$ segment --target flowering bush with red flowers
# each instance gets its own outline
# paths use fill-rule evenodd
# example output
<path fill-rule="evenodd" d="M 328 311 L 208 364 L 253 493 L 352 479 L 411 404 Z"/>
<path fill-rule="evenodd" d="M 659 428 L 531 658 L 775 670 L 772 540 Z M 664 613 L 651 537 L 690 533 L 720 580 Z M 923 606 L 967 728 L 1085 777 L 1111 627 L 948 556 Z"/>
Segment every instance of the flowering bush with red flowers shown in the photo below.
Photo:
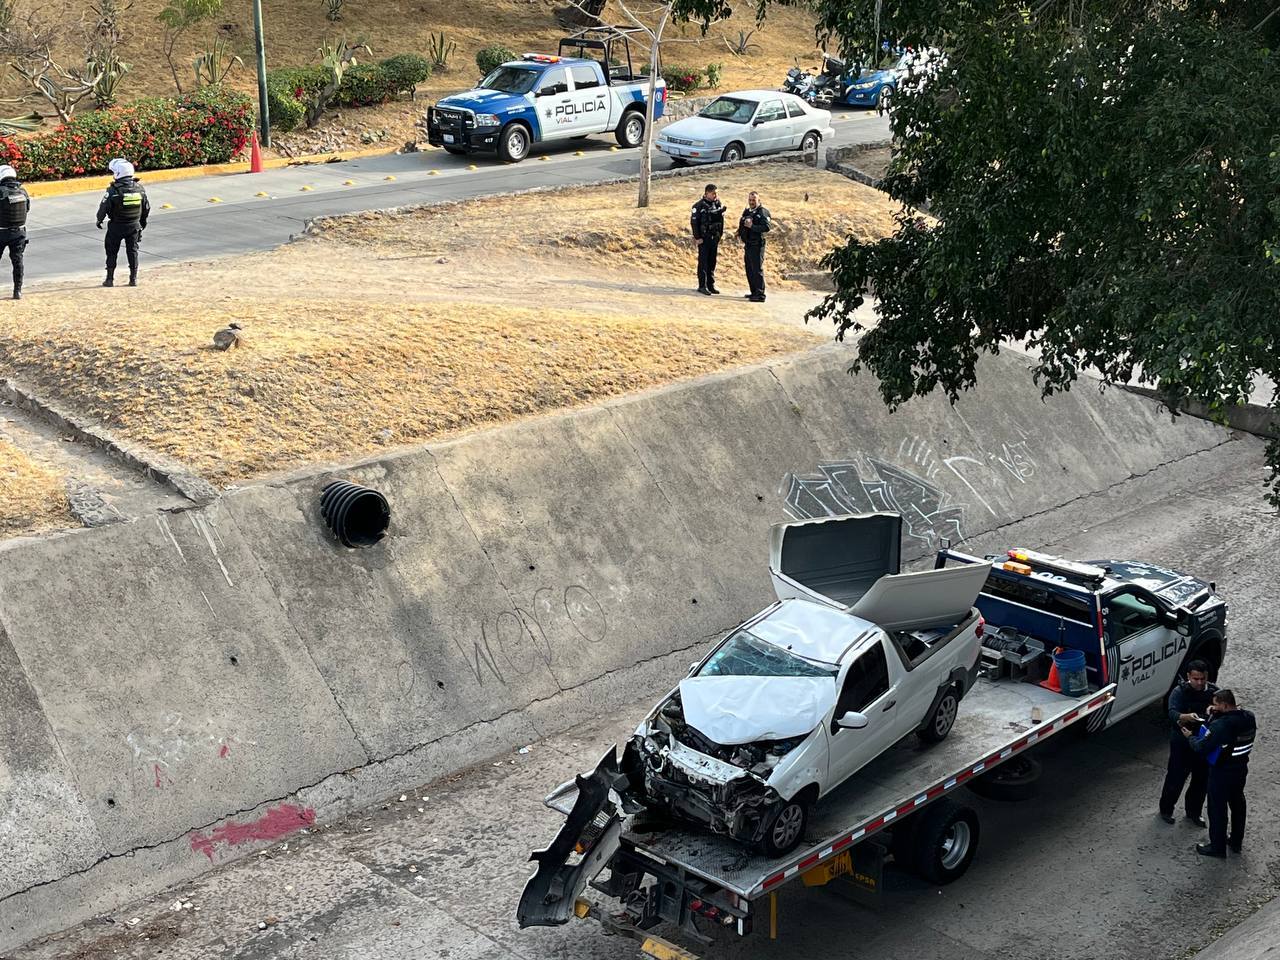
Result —
<path fill-rule="evenodd" d="M 47 134 L 21 139 L 0 136 L 0 162 L 14 166 L 22 180 L 39 181 L 106 173 L 109 160 L 125 156 L 139 171 L 226 162 L 243 152 L 256 121 L 249 97 L 216 87 L 208 87 L 177 98 L 143 98 L 121 108 L 81 114 Z"/>

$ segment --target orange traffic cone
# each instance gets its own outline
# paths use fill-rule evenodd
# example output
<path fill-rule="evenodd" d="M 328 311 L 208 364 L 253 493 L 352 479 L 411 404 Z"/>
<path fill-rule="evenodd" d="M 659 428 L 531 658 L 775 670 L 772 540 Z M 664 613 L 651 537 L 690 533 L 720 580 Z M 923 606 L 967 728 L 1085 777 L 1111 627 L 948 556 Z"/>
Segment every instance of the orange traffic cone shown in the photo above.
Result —
<path fill-rule="evenodd" d="M 1051 659 L 1051 665 L 1047 679 L 1039 684 L 1041 686 L 1053 692 L 1058 693 L 1062 693 L 1056 661 Z M 1058 652 L 1063 648 L 1059 647 L 1054 650 L 1054 654 Z"/>
<path fill-rule="evenodd" d="M 256 131 L 251 134 L 251 140 L 250 173 L 259 173 L 263 172 L 263 167 L 258 137 Z"/>

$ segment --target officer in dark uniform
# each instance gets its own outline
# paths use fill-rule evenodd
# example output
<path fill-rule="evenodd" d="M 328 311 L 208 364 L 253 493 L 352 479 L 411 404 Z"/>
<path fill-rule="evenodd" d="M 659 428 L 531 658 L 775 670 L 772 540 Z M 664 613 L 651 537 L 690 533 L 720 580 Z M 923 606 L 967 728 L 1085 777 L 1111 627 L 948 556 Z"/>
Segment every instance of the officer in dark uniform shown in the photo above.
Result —
<path fill-rule="evenodd" d="M 7 248 L 11 260 L 13 276 L 13 300 L 21 299 L 24 277 L 24 252 L 27 245 L 26 224 L 30 208 L 30 198 L 18 179 L 16 171 L 11 165 L 0 165 L 0 258 Z"/>
<path fill-rule="evenodd" d="M 1242 847 L 1246 816 L 1246 803 L 1244 793 L 1249 758 L 1256 735 L 1256 720 L 1251 712 L 1238 707 L 1233 692 L 1227 688 L 1214 693 L 1210 723 L 1197 734 L 1184 730 L 1193 750 L 1207 758 L 1209 764 L 1208 797 L 1209 843 L 1196 844 L 1196 853 L 1221 858 L 1225 857 L 1227 847 L 1238 853 Z M 1230 816 L 1230 832 L 1228 836 L 1228 812 Z"/>
<path fill-rule="evenodd" d="M 702 198 L 692 206 L 691 229 L 698 252 L 698 292 L 705 295 L 720 294 L 715 285 L 715 273 L 718 256 L 718 249 L 724 230 L 724 206 L 717 198 L 716 184 L 707 184 Z"/>
<path fill-rule="evenodd" d="M 744 245 L 745 268 L 750 291 L 745 298 L 755 302 L 765 302 L 765 283 L 763 269 L 767 233 L 771 228 L 771 218 L 768 210 L 759 201 L 758 194 L 753 190 L 748 196 L 748 204 L 741 217 L 737 235 Z"/>
<path fill-rule="evenodd" d="M 130 273 L 129 286 L 137 286 L 137 277 L 140 241 L 147 224 L 150 208 L 145 189 L 134 175 L 134 166 L 126 160 L 118 159 L 110 162 L 109 167 L 115 178 L 103 197 L 97 212 L 97 226 L 101 230 L 104 219 L 109 219 L 105 241 L 107 275 L 103 287 L 114 286 L 114 276 L 120 245 L 124 242 Z"/>
<path fill-rule="evenodd" d="M 1174 809 L 1189 777 L 1184 803 L 1186 818 L 1202 828 L 1206 826 L 1203 810 L 1208 778 L 1208 764 L 1204 756 L 1193 751 L 1188 740 L 1182 733 L 1184 727 L 1199 728 L 1198 718 L 1206 717 L 1217 687 L 1208 682 L 1208 664 L 1194 659 L 1186 666 L 1185 681 L 1175 687 L 1168 699 L 1168 714 L 1170 722 L 1170 750 L 1166 776 L 1159 803 L 1159 815 L 1166 823 L 1175 824 Z"/>

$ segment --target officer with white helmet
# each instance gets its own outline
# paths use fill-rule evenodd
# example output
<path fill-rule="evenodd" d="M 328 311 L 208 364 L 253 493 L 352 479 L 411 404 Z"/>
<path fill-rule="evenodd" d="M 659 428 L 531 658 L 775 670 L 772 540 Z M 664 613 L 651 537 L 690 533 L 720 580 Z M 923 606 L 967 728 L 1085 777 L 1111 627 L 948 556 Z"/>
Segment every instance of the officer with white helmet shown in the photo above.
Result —
<path fill-rule="evenodd" d="M 150 206 L 145 189 L 135 176 L 133 164 L 122 158 L 116 158 L 107 165 L 114 177 L 99 206 L 97 214 L 97 227 L 102 230 L 103 219 L 109 220 L 105 240 L 106 262 L 106 276 L 103 287 L 114 286 L 114 276 L 120 245 L 124 242 L 130 273 L 129 286 L 137 286 L 137 279 L 140 241 L 150 213 Z"/>
<path fill-rule="evenodd" d="M 12 266 L 13 278 L 13 300 L 21 299 L 24 276 L 24 252 L 27 245 L 26 224 L 30 208 L 30 198 L 17 176 L 16 170 L 10 165 L 0 165 L 0 258 L 8 250 Z"/>

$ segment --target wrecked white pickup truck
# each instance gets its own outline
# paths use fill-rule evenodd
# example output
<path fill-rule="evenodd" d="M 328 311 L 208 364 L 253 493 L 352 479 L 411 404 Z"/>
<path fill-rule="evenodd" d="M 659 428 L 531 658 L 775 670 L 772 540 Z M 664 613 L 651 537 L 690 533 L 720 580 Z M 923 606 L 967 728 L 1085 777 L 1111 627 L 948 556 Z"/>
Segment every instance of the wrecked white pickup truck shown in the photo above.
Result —
<path fill-rule="evenodd" d="M 779 524 L 772 530 L 771 569 L 779 601 L 729 633 L 645 719 L 627 746 L 623 761 L 641 805 L 753 845 L 772 857 L 787 853 L 802 841 L 813 804 L 903 738 L 915 732 L 926 743 L 940 742 L 951 732 L 962 697 L 974 684 L 984 620 L 973 604 L 986 579 L 990 564 L 898 574 L 900 517 L 886 513 Z"/>

